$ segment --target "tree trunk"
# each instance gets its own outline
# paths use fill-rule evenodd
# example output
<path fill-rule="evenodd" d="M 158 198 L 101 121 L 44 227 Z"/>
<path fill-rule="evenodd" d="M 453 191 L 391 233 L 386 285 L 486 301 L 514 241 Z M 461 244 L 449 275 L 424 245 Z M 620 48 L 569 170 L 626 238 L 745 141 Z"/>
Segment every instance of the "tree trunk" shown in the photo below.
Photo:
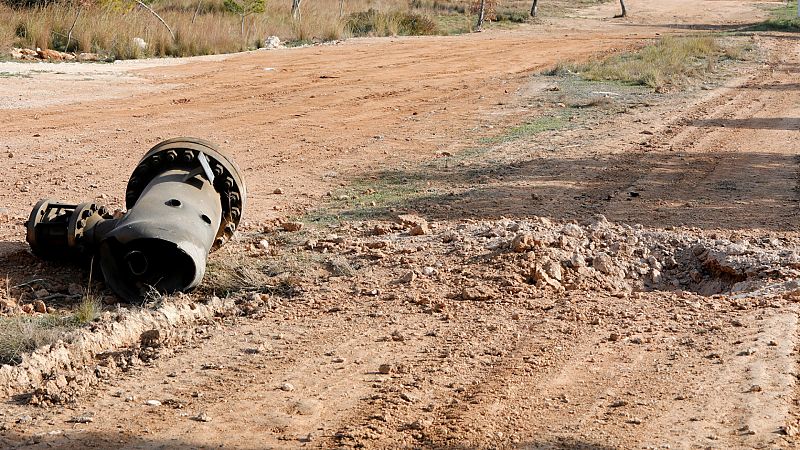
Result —
<path fill-rule="evenodd" d="M 244 38 L 244 27 L 245 15 L 241 15 L 241 30 L 240 32 L 242 37 Z"/>
<path fill-rule="evenodd" d="M 66 46 L 65 47 L 64 51 L 69 51 L 69 48 L 71 41 L 72 34 L 78 20 L 83 9 L 79 7 L 74 20 L 68 33 Z"/>
<path fill-rule="evenodd" d="M 482 30 L 482 26 L 484 22 L 485 6 L 485 1 L 487 0 L 481 0 L 480 3 L 477 22 L 476 27 L 476 31 L 480 31 Z"/>
<path fill-rule="evenodd" d="M 530 16 L 532 17 L 536 17 L 538 10 L 538 0 L 533 0 L 533 1 L 530 12 Z"/>
<path fill-rule="evenodd" d="M 174 42 L 175 38 L 175 34 L 169 26 L 164 20 L 161 16 L 160 16 L 151 8 L 140 0 L 135 0 L 137 4 L 138 4 L 149 11 L 151 13 L 164 25 L 170 34 Z"/>
<path fill-rule="evenodd" d="M 203 0 L 199 0 L 195 11 L 192 19 L 191 23 L 194 24 L 197 16 L 201 7 L 202 3 Z"/>
<path fill-rule="evenodd" d="M 301 14 L 300 10 L 301 0 L 292 0 L 292 4 L 291 13 L 293 20 L 298 21 L 302 20 L 301 19 Z"/>
<path fill-rule="evenodd" d="M 620 0 L 621 12 L 620 17 L 626 17 L 627 15 L 627 11 L 625 5 L 624 0 Z"/>
<path fill-rule="evenodd" d="M 339 17 L 341 18 L 343 15 L 343 10 L 344 0 L 340 0 L 339 5 Z"/>

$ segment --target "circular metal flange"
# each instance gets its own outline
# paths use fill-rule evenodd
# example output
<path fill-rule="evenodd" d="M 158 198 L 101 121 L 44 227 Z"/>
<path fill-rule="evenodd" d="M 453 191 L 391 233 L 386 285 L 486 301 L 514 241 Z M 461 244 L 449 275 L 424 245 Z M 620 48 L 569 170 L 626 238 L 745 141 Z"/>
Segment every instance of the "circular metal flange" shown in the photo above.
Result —
<path fill-rule="evenodd" d="M 202 167 L 198 154 L 204 153 L 214 176 L 214 188 L 219 193 L 223 216 L 211 250 L 214 251 L 230 239 L 240 222 L 246 201 L 246 187 L 238 165 L 224 154 L 216 145 L 202 139 L 187 137 L 180 137 L 164 141 L 156 145 L 144 155 L 130 177 L 126 190 L 126 208 L 131 210 L 148 184 L 157 176 L 169 170 L 182 169 L 189 171 Z"/>
<path fill-rule="evenodd" d="M 26 239 L 34 252 L 34 253 L 38 253 L 39 251 L 36 233 L 36 226 L 44 219 L 50 203 L 51 203 L 51 199 L 41 199 L 36 204 L 32 210 L 26 225 L 27 230 Z"/>

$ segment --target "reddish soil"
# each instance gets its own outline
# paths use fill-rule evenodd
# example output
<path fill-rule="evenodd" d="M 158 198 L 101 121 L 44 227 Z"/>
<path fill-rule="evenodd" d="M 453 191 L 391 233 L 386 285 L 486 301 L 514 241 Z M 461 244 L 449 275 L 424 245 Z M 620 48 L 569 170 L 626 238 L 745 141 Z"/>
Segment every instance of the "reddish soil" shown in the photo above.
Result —
<path fill-rule="evenodd" d="M 455 154 L 522 121 L 558 108 L 549 88 L 556 81 L 535 76 L 556 63 L 632 48 L 657 35 L 740 27 L 764 16 L 759 2 L 668 0 L 654 3 L 628 1 L 629 19 L 610 19 L 618 5 L 607 4 L 546 23 L 456 37 L 354 39 L 341 44 L 179 61 L 100 66 L 97 74 L 54 73 L 2 79 L 0 99 L 22 98 L 25 106 L 0 110 L 2 188 L 0 201 L 10 219 L 0 226 L 0 265 L 14 283 L 45 275 L 62 279 L 75 272 L 49 264 L 39 266 L 26 254 L 21 220 L 38 198 L 92 199 L 119 206 L 129 170 L 152 144 L 178 134 L 217 141 L 244 169 L 251 198 L 241 241 L 224 248 L 211 261 L 270 259 L 249 245 L 265 238 L 276 248 L 275 260 L 309 265 L 293 271 L 291 281 L 302 288 L 300 296 L 261 295 L 254 315 L 221 319 L 197 332 L 199 338 L 108 379 L 73 404 L 44 408 L 10 402 L 0 405 L 0 444 L 60 448 L 295 448 L 299 447 L 440 448 L 798 448 L 797 288 L 737 297 L 727 281 L 706 292 L 690 272 L 675 274 L 676 283 L 633 287 L 602 280 L 542 286 L 524 278 L 540 249 L 523 256 L 467 239 L 485 224 L 488 238 L 504 237 L 510 226 L 502 217 L 548 230 L 602 214 L 615 224 L 614 236 L 643 232 L 623 225 L 643 224 L 643 230 L 670 229 L 676 239 L 773 248 L 781 271 L 774 280 L 792 282 L 798 238 L 796 140 L 800 122 L 797 82 L 800 53 L 797 37 L 768 32 L 751 38 L 762 59 L 739 63 L 719 83 L 665 95 L 567 129 L 498 144 L 474 159 L 436 158 L 444 152 Z M 326 192 L 346 189 L 354 179 L 380 178 L 389 169 L 406 172 L 427 190 L 401 206 L 426 217 L 436 228 L 416 239 L 397 229 L 382 237 L 369 236 L 375 222 L 316 227 L 301 236 L 261 229 L 266 223 L 330 204 Z M 305 239 L 335 242 L 322 253 Z M 413 283 L 397 282 L 410 271 L 417 273 Z M 460 288 L 487 290 L 485 295 L 466 294 Z M 663 247 L 678 246 L 665 234 Z"/>

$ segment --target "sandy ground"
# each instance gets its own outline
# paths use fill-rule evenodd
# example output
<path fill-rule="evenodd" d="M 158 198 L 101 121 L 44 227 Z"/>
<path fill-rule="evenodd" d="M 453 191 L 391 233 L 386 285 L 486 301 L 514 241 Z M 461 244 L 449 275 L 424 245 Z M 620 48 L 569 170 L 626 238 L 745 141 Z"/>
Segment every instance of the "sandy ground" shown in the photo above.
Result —
<path fill-rule="evenodd" d="M 604 215 L 611 221 L 747 242 L 777 239 L 789 251 L 797 243 L 797 133 L 800 127 L 797 81 L 800 50 L 795 36 L 765 34 L 752 38 L 763 53 L 763 63 L 743 63 L 721 83 L 667 98 L 529 140 L 497 144 L 488 154 L 453 167 L 435 156 L 462 150 L 554 105 L 548 89 L 555 81 L 533 76 L 554 63 L 632 47 L 657 35 L 755 23 L 763 12 L 758 2 L 668 0 L 660 2 L 630 1 L 630 19 L 611 19 L 617 5 L 609 4 L 543 24 L 457 37 L 356 39 L 335 45 L 176 61 L 148 61 L 115 65 L 0 65 L 0 72 L 16 73 L 0 83 L 1 161 L 0 204 L 13 219 L 0 228 L 4 269 L 15 280 L 31 276 L 21 227 L 14 223 L 41 196 L 79 200 L 105 196 L 103 201 L 120 207 L 128 169 L 150 145 L 174 135 L 196 135 L 222 144 L 244 169 L 252 199 L 246 214 L 245 238 L 258 241 L 262 224 L 325 204 L 327 192 L 346 188 L 351 180 L 398 170 L 422 181 L 429 191 L 406 206 L 446 230 L 501 217 L 522 221 L 537 216 L 562 221 Z M 308 291 L 298 300 L 280 299 L 257 317 L 223 319 L 197 333 L 202 337 L 108 381 L 68 407 L 36 408 L 8 402 L 0 407 L 1 443 L 33 447 L 162 448 L 184 447 L 283 448 L 311 447 L 428 448 L 797 448 L 797 307 L 790 297 L 770 300 L 676 290 L 623 294 L 612 289 L 564 291 L 510 291 L 478 299 L 453 299 L 449 281 L 425 281 L 399 294 L 390 282 L 407 267 L 467 267 L 484 256 L 481 249 L 440 252 L 436 245 L 421 241 L 385 256 L 387 262 L 362 263 L 351 276 L 304 280 Z M 238 257 L 248 241 L 222 250 L 215 258 Z M 457 276 L 494 279 L 494 272 L 473 268 Z M 81 415 L 92 415 L 91 423 L 68 422 Z M 358 238 L 360 230 L 333 229 Z M 143 404 L 151 398 L 163 402 L 159 408 Z M 210 421 L 193 420 L 202 412 Z"/>

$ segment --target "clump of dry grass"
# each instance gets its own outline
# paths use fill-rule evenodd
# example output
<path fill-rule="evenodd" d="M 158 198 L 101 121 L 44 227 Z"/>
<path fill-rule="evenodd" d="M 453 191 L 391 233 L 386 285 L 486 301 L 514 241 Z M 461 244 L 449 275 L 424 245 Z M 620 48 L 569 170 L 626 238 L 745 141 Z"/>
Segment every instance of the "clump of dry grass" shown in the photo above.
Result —
<path fill-rule="evenodd" d="M 432 35 L 438 32 L 437 24 L 432 19 L 417 13 L 405 11 L 397 11 L 383 12 L 373 9 L 352 14 L 347 18 L 347 27 L 352 35 L 363 36 L 421 35 Z"/>
<path fill-rule="evenodd" d="M 372 34 L 353 31 L 348 27 L 352 14 L 370 10 L 371 0 L 351 0 L 343 4 L 336 0 L 323 0 L 304 3 L 301 20 L 292 20 L 289 4 L 269 4 L 266 12 L 247 16 L 242 30 L 239 16 L 226 11 L 222 0 L 205 0 L 198 5 L 197 0 L 170 0 L 157 3 L 152 6 L 176 34 L 174 39 L 163 25 L 148 11 L 135 6 L 120 7 L 120 2 L 106 2 L 94 7 L 80 10 L 68 3 L 48 3 L 43 6 L 28 8 L 12 8 L 0 3 L 0 47 L 7 48 L 14 46 L 76 52 L 98 53 L 113 59 L 128 59 L 157 56 L 182 56 L 227 53 L 257 48 L 268 36 L 275 35 L 286 41 L 310 42 L 336 40 L 353 35 Z M 423 12 L 411 11 L 407 3 L 393 0 L 383 7 L 387 12 L 380 12 L 392 23 L 378 34 L 433 34 L 436 23 Z M 144 48 L 137 44 L 135 38 L 143 39 L 148 45 Z"/>
<path fill-rule="evenodd" d="M 101 304 L 98 298 L 92 295 L 84 295 L 81 301 L 72 313 L 68 315 L 45 314 L 39 315 L 19 315 L 0 318 L 0 364 L 20 364 L 23 356 L 43 346 L 51 345 L 60 340 L 70 342 L 74 335 L 75 330 L 97 318 L 102 310 Z"/>
<path fill-rule="evenodd" d="M 584 64 L 563 63 L 550 70 L 550 74 L 578 73 L 582 78 L 593 81 L 617 81 L 628 84 L 649 86 L 658 89 L 663 88 L 668 85 L 679 85 L 690 79 L 701 78 L 713 72 L 719 59 L 742 59 L 744 51 L 741 46 L 725 46 L 714 36 L 693 36 L 691 37 L 666 37 L 636 51 L 589 62 Z"/>
<path fill-rule="evenodd" d="M 72 331 L 76 328 L 76 323 L 73 317 L 61 317 L 50 314 L 45 315 L 33 316 L 26 315 L 0 319 L 0 364 L 19 364 L 24 354 L 29 353 L 40 347 L 53 344 L 59 340 L 70 341 Z"/>

